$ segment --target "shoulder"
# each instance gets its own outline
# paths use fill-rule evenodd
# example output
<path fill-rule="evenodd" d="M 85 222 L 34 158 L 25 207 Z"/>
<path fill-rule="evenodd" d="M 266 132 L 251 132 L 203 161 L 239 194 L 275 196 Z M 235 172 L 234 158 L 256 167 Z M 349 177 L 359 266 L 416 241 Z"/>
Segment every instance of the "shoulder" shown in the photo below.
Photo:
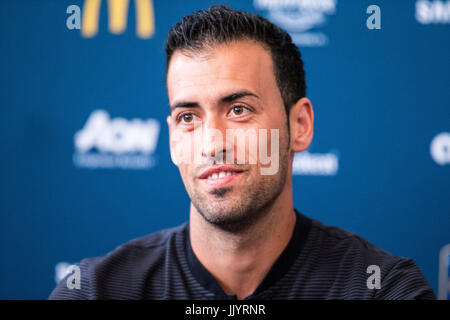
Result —
<path fill-rule="evenodd" d="M 339 253 L 350 253 L 349 258 L 361 258 L 359 259 L 378 261 L 389 261 L 398 257 L 368 241 L 359 235 L 350 231 L 334 226 L 326 225 L 319 221 L 311 218 L 311 236 L 320 247 L 322 251 L 336 252 L 338 257 L 340 257 Z"/>
<path fill-rule="evenodd" d="M 357 299 L 434 299 L 434 293 L 421 272 L 413 260 L 407 257 L 397 256 L 373 244 L 357 234 L 335 226 L 328 226 L 314 219 L 311 219 L 311 228 L 305 248 L 305 254 L 309 255 L 310 259 L 317 261 L 316 270 L 317 275 L 330 280 L 332 291 L 338 297 Z"/>
<path fill-rule="evenodd" d="M 140 294 L 148 277 L 157 277 L 163 275 L 166 262 L 177 259 L 177 253 L 184 244 L 184 233 L 187 228 L 187 222 L 177 227 L 166 229 L 141 237 L 131 240 L 119 246 L 104 256 L 98 257 L 86 258 L 77 263 L 80 271 L 81 281 L 81 289 L 68 289 L 66 283 L 69 275 L 64 278 L 52 292 L 49 299 L 131 299 L 141 299 Z"/>
<path fill-rule="evenodd" d="M 137 252 L 151 250 L 157 251 L 159 249 L 165 249 L 169 245 L 176 245 L 178 241 L 183 240 L 184 233 L 187 229 L 188 225 L 187 223 L 183 223 L 182 225 L 175 227 L 161 230 L 142 237 L 136 238 L 129 241 L 121 245 L 106 255 L 105 258 L 116 255 L 126 254 L 127 253 L 137 251 Z"/>

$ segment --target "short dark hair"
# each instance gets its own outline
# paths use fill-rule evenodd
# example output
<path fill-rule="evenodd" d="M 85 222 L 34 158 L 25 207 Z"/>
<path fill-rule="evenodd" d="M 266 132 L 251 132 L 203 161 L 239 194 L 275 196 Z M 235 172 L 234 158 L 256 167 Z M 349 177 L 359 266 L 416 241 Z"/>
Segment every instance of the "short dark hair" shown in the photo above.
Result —
<path fill-rule="evenodd" d="M 171 28 L 168 35 L 165 48 L 167 61 L 166 66 L 166 75 L 168 70 L 171 58 L 176 50 L 196 51 L 211 48 L 215 45 L 241 40 L 255 40 L 271 53 L 274 67 L 274 73 L 277 84 L 280 91 L 287 114 L 295 103 L 301 98 L 306 96 L 305 74 L 300 51 L 293 42 L 289 34 L 266 19 L 256 14 L 235 10 L 225 5 L 214 5 L 206 10 L 200 10 L 185 17 Z"/>

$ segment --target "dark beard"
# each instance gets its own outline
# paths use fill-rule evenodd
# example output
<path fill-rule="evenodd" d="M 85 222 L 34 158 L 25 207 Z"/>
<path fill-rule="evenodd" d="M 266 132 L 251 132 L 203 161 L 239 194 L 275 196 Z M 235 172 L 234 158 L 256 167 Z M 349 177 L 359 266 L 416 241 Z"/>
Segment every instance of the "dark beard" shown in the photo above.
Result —
<path fill-rule="evenodd" d="M 223 198 L 226 194 L 228 192 L 232 190 L 232 188 L 226 187 L 225 188 L 221 188 L 213 189 L 210 193 L 210 194 L 215 195 L 219 198 Z"/>
<path fill-rule="evenodd" d="M 288 139 L 285 144 L 285 148 L 280 150 L 280 154 L 279 163 L 280 165 L 278 174 L 271 180 L 266 181 L 262 180 L 259 185 L 252 185 L 246 190 L 240 190 L 241 194 L 240 203 L 236 206 L 226 209 L 220 206 L 221 202 L 225 199 L 229 192 L 233 190 L 233 187 L 218 188 L 211 191 L 209 195 L 214 195 L 215 200 L 207 200 L 196 194 L 194 190 L 186 189 L 193 205 L 202 217 L 210 224 L 216 228 L 230 233 L 237 234 L 245 232 L 270 213 L 275 202 L 282 192 L 286 182 L 288 170 L 290 153 Z M 216 206 L 211 206 L 211 202 L 216 203 Z M 290 136 L 288 129 L 287 136 Z M 211 214 L 212 210 L 215 213 Z"/>
<path fill-rule="evenodd" d="M 251 209 L 244 212 L 245 208 L 239 207 L 234 213 L 229 216 L 225 217 L 210 217 L 204 213 L 198 205 L 193 201 L 192 202 L 194 206 L 203 218 L 209 223 L 220 230 L 235 234 L 243 233 L 247 230 L 252 226 L 262 219 L 269 213 L 275 202 L 282 190 L 281 188 L 279 192 L 275 193 L 271 198 L 260 206 L 256 207 L 251 207 Z M 228 192 L 229 190 L 219 191 L 223 189 L 218 189 L 214 193 Z"/>
<path fill-rule="evenodd" d="M 287 160 L 285 160 L 280 167 L 280 174 L 274 182 L 270 183 L 262 181 L 260 189 L 246 190 L 244 201 L 238 206 L 229 211 L 221 213 L 216 211 L 216 214 L 212 215 L 207 213 L 207 206 L 202 205 L 206 200 L 202 200 L 197 197 L 191 195 L 190 197 L 193 205 L 204 219 L 213 226 L 221 230 L 231 233 L 236 234 L 244 232 L 266 216 L 271 210 L 276 200 L 281 193 L 286 182 L 287 166 Z M 230 186 L 225 188 L 218 188 L 211 191 L 210 194 L 215 195 L 217 200 L 217 207 L 220 212 L 220 203 L 232 189 Z M 267 189 L 266 185 L 270 185 Z"/>

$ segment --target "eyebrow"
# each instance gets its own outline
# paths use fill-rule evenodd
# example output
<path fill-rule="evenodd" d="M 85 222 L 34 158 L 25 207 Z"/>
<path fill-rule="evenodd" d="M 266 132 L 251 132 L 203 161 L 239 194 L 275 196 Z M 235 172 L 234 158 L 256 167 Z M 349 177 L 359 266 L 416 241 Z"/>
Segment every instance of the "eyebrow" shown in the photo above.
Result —
<path fill-rule="evenodd" d="M 244 97 L 251 96 L 259 99 L 259 96 L 249 91 L 245 90 L 241 90 L 230 94 L 223 97 L 219 99 L 220 104 L 221 103 L 228 103 Z M 197 108 L 201 106 L 197 103 L 199 102 L 195 102 L 181 101 L 183 102 L 178 102 L 170 106 L 170 113 L 171 113 L 177 108 Z"/>

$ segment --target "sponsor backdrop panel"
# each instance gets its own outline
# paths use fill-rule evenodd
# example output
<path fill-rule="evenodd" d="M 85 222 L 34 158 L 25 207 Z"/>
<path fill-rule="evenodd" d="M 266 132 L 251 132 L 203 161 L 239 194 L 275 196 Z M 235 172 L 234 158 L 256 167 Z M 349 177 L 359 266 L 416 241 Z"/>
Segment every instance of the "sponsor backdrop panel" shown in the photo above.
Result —
<path fill-rule="evenodd" d="M 165 228 L 175 226 L 187 220 L 189 200 L 176 167 L 170 159 L 166 118 L 169 110 L 165 87 L 165 62 L 163 45 L 169 28 L 183 16 L 209 6 L 214 1 L 160 1 L 156 0 L 104 1 L 87 0 L 47 1 L 3 0 L 0 4 L 1 59 L 0 64 L 1 213 L 0 218 L 0 299 L 45 299 L 70 265 L 85 257 L 101 256 L 126 241 Z M 440 249 L 450 242 L 450 89 L 450 1 L 355 1 L 331 0 L 309 1 L 251 0 L 225 2 L 233 7 L 261 14 L 288 31 L 303 53 L 307 78 L 308 94 L 315 109 L 315 138 L 309 150 L 295 156 L 293 182 L 295 207 L 306 215 L 357 233 L 394 254 L 414 258 L 437 294 L 440 259 L 442 274 L 448 275 L 448 259 L 444 251 L 439 259 Z"/>

